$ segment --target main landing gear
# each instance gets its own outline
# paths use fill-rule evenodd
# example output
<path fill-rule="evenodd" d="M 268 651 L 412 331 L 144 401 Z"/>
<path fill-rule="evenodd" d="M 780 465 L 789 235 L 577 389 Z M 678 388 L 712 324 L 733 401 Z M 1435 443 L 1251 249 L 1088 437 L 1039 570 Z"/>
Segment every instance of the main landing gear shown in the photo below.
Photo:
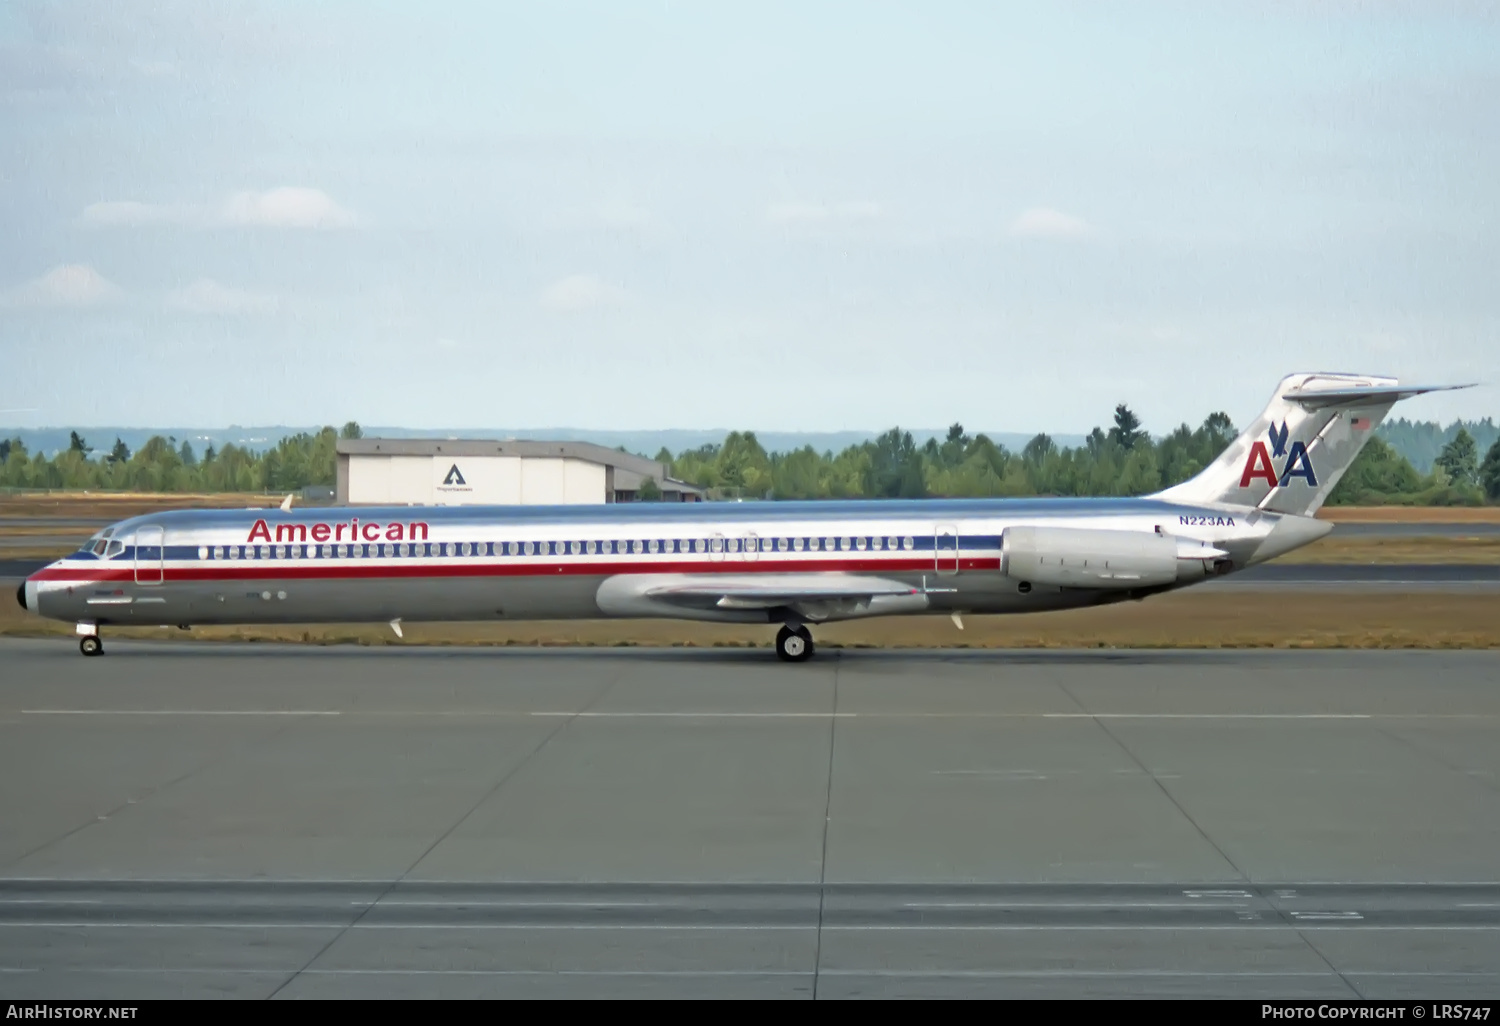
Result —
<path fill-rule="evenodd" d="M 814 644 L 810 633 L 804 625 L 783 625 L 776 637 L 776 648 L 778 656 L 784 661 L 801 662 L 811 658 L 814 652 Z"/>
<path fill-rule="evenodd" d="M 92 657 L 102 655 L 104 651 L 97 624 L 91 623 L 79 623 L 76 628 L 77 632 L 81 636 L 79 644 L 81 653 L 87 657 Z"/>

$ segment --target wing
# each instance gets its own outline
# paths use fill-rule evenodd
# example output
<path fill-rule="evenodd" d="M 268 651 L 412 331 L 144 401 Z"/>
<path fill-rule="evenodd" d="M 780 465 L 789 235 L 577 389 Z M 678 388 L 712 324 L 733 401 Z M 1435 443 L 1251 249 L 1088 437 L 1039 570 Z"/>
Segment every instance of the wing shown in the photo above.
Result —
<path fill-rule="evenodd" d="M 665 601 L 696 605 L 708 602 L 719 608 L 760 609 L 791 605 L 799 602 L 868 601 L 879 595 L 918 595 L 919 590 L 903 583 L 853 575 L 826 575 L 808 574 L 779 576 L 773 580 L 734 580 L 712 579 L 664 584 L 647 590 L 646 594 Z"/>
<path fill-rule="evenodd" d="M 602 610 L 618 615 L 698 615 L 759 613 L 780 609 L 792 610 L 812 621 L 858 615 L 874 610 L 921 609 L 928 604 L 924 590 L 896 580 L 839 573 L 809 573 L 805 574 L 722 574 L 634 575 L 611 578 L 600 586 L 597 600 Z"/>

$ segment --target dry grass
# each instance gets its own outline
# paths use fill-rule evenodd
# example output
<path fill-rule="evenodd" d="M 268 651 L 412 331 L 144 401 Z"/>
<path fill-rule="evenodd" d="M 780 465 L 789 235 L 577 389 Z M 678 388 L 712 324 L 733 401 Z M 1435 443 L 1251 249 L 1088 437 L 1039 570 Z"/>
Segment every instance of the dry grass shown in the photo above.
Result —
<path fill-rule="evenodd" d="M 208 508 L 219 509 L 276 507 L 283 499 L 283 495 L 272 496 L 250 493 L 123 493 L 101 492 L 53 492 L 6 495 L 0 495 L 0 522 L 7 517 L 56 517 L 61 521 L 107 519 L 116 520 L 152 512 L 176 509 Z"/>
<path fill-rule="evenodd" d="M 1279 558 L 1276 562 L 1300 564 L 1500 564 L 1500 536 L 1493 535 L 1469 537 L 1445 536 L 1416 536 L 1383 538 L 1357 537 L 1338 538 L 1336 534 Z"/>
<path fill-rule="evenodd" d="M 1441 593 L 1414 595 L 1355 593 L 1298 593 L 1198 594 L 1188 592 L 1102 608 L 1053 613 L 965 618 L 963 631 L 943 616 L 891 618 L 815 627 L 815 637 L 824 648 L 965 648 L 986 649 L 1103 647 L 1140 648 L 1500 648 L 1500 595 Z M 458 624 L 403 624 L 404 641 L 383 625 L 301 625 L 285 627 L 212 627 L 192 629 L 109 628 L 106 637 L 379 645 L 658 647 L 770 647 L 774 633 L 772 626 L 734 626 L 671 621 L 642 620 Z M 0 635 L 71 636 L 72 626 L 37 619 L 0 595 Z"/>
<path fill-rule="evenodd" d="M 1377 522 L 1384 523 L 1500 523 L 1500 506 L 1470 507 L 1413 507 L 1399 506 L 1377 507 L 1340 507 L 1323 507 L 1317 514 L 1318 518 L 1334 522 L 1363 523 Z"/>

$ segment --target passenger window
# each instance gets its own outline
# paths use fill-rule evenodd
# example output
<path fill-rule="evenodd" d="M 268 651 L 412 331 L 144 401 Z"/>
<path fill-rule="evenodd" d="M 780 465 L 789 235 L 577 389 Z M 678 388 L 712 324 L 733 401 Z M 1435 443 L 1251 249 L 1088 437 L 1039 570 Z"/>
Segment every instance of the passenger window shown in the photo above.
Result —
<path fill-rule="evenodd" d="M 858 550 L 864 550 L 866 547 L 866 539 L 862 537 L 855 538 L 855 548 Z"/>
<path fill-rule="evenodd" d="M 914 539 L 911 537 L 907 537 L 903 539 L 902 547 L 908 550 L 914 548 Z"/>

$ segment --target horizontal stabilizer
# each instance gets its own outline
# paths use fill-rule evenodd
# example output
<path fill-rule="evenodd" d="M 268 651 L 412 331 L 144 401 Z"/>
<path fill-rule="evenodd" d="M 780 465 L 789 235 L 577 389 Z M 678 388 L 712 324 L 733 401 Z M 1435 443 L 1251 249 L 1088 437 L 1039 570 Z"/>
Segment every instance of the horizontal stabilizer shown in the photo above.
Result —
<path fill-rule="evenodd" d="M 1378 386 L 1317 390 L 1296 390 L 1283 393 L 1282 398 L 1308 409 L 1320 409 L 1335 406 L 1392 403 L 1427 393 L 1475 387 L 1471 384 L 1422 386 L 1406 385 L 1396 387 Z"/>

